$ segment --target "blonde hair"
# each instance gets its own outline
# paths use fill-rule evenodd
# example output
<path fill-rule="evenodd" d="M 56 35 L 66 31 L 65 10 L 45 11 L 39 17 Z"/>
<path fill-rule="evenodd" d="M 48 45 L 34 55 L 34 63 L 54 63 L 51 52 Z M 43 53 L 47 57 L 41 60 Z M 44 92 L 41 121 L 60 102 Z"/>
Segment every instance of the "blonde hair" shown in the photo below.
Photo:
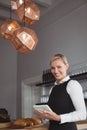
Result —
<path fill-rule="evenodd" d="M 67 59 L 66 56 L 65 56 L 62 54 L 56 54 L 51 58 L 50 62 L 50 66 L 52 62 L 58 59 L 61 59 L 65 65 L 68 64 L 69 64 Z"/>

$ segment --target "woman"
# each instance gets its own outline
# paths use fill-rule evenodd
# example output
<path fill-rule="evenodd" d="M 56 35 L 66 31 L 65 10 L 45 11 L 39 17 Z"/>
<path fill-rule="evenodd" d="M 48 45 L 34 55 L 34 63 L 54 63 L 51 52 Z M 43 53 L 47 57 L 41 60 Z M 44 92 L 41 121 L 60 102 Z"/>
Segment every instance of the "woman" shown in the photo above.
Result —
<path fill-rule="evenodd" d="M 78 81 L 70 79 L 69 75 L 67 75 L 67 71 L 69 67 L 69 65 L 67 59 L 64 55 L 60 54 L 57 54 L 53 56 L 50 62 L 51 70 L 52 73 L 56 80 L 55 85 L 52 89 L 50 94 L 48 104 L 52 110 L 53 112 L 44 111 L 44 112 L 37 110 L 36 109 L 36 113 L 42 117 L 43 118 L 49 119 L 49 130 L 77 130 L 75 122 L 78 121 L 87 119 L 86 118 L 86 108 L 84 100 L 83 91 L 82 93 L 82 88 Z"/>

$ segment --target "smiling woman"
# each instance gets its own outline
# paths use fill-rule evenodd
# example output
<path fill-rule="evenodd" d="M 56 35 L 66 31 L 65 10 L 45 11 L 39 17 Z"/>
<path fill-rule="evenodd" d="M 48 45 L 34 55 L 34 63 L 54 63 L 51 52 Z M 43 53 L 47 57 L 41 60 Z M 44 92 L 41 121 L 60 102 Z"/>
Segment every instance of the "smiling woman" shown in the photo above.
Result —
<path fill-rule="evenodd" d="M 49 130 L 77 130 L 76 123 L 75 123 L 76 121 L 85 120 L 86 118 L 86 108 L 85 104 L 84 99 L 82 88 L 78 81 L 74 80 L 71 79 L 67 73 L 68 67 L 69 69 L 69 64 L 66 57 L 62 54 L 57 54 L 52 57 L 50 62 L 51 70 L 52 73 L 56 80 L 55 85 L 51 91 L 49 98 L 48 103 L 47 103 L 52 110 L 51 112 L 47 111 L 42 112 L 44 111 L 38 110 L 36 112 L 37 114 L 44 118 L 49 119 Z"/>

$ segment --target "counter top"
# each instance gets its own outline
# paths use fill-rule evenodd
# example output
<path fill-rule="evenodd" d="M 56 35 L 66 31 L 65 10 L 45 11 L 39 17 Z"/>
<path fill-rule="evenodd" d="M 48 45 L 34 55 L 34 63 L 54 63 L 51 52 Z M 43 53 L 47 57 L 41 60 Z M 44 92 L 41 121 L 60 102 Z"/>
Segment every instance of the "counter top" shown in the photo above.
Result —
<path fill-rule="evenodd" d="M 17 127 L 17 129 L 7 128 L 3 128 L 3 130 L 48 130 L 47 127 L 47 125 L 43 125 L 41 126 L 40 126 L 32 128 L 26 127 L 27 128 L 22 128 L 18 129 Z M 78 130 L 87 130 L 87 119 L 86 121 L 82 121 L 76 122 Z M 0 130 L 2 130 L 1 128 Z"/>
<path fill-rule="evenodd" d="M 85 129 L 86 130 L 87 128 L 87 120 L 83 121 L 76 122 L 78 130 L 80 130 L 83 129 L 81 130 Z"/>

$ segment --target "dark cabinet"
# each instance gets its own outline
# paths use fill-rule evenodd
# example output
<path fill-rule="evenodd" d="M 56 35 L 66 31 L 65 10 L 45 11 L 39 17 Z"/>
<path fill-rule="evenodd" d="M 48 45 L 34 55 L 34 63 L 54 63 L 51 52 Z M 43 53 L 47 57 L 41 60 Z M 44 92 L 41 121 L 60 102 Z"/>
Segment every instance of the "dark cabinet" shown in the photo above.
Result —
<path fill-rule="evenodd" d="M 40 86 L 45 85 L 47 87 L 53 85 L 55 81 L 55 79 L 50 70 L 51 69 L 44 71 L 43 70 L 42 78 L 42 82 L 37 84 L 36 85 L 36 86 Z M 75 79 L 79 81 L 79 80 L 83 80 L 87 79 L 87 72 L 82 72 L 78 74 L 75 74 L 71 75 L 73 74 L 70 75 L 71 79 Z"/>

